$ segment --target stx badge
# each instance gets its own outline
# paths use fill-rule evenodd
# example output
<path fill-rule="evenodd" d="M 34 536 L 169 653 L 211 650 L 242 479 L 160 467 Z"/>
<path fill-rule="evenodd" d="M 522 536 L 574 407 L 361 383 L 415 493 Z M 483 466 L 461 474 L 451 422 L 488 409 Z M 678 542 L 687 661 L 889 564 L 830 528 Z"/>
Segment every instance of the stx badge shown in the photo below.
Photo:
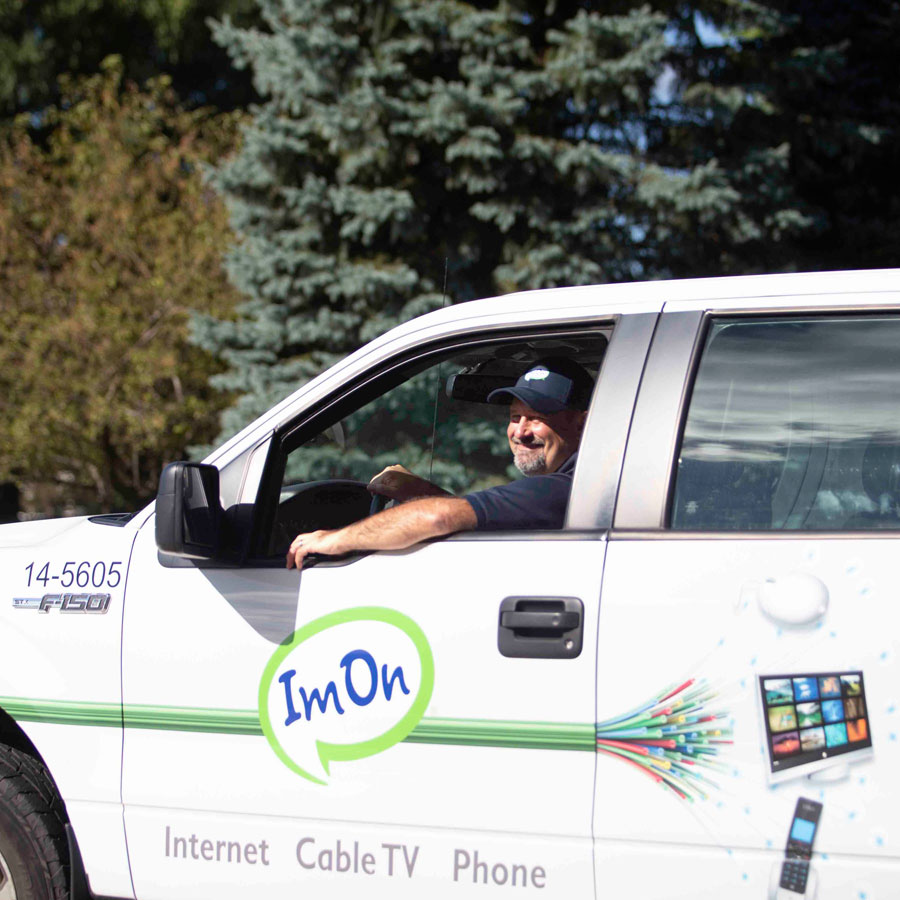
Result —
<path fill-rule="evenodd" d="M 59 593 L 55 594 L 46 594 L 39 598 L 13 598 L 12 604 L 14 609 L 36 610 L 41 613 L 48 613 L 52 609 L 57 608 L 63 613 L 104 614 L 108 611 L 111 595 L 107 593 Z"/>

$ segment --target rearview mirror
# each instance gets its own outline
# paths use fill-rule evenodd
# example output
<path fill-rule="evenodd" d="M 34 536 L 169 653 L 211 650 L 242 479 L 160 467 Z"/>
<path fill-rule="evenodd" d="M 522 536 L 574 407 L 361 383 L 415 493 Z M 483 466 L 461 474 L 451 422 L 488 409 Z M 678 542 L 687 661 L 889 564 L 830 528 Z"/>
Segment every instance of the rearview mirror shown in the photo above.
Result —
<path fill-rule="evenodd" d="M 460 373 L 448 377 L 446 383 L 446 393 L 449 398 L 470 402 L 487 403 L 487 397 L 493 390 L 512 387 L 516 381 L 516 376 L 504 375 L 485 375 L 478 373 Z"/>
<path fill-rule="evenodd" d="M 188 462 L 176 462 L 166 467 L 161 474 L 156 506 L 156 540 L 158 549 L 165 553 L 196 559 L 215 559 L 221 551 L 222 511 L 219 495 L 219 472 L 215 466 Z"/>

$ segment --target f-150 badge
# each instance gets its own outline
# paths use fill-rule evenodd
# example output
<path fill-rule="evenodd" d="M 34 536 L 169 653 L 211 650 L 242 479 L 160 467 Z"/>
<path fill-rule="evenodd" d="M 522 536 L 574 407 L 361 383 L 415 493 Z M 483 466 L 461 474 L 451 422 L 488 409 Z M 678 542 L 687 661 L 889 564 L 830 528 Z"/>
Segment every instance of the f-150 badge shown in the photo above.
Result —
<path fill-rule="evenodd" d="M 111 595 L 107 593 L 55 593 L 45 594 L 41 597 L 19 598 L 13 598 L 12 603 L 14 609 L 36 610 L 41 613 L 49 613 L 51 609 L 59 609 L 61 613 L 104 614 L 108 611 Z"/>

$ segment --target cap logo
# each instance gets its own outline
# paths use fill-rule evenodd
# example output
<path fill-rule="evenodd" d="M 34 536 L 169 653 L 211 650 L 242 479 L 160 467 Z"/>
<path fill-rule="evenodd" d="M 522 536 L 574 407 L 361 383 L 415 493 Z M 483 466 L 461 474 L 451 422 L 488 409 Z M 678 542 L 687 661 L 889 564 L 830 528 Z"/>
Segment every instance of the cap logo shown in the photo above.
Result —
<path fill-rule="evenodd" d="M 537 380 L 541 381 L 547 379 L 550 373 L 546 368 L 535 368 L 526 373 L 524 376 L 524 381 L 532 381 Z"/>

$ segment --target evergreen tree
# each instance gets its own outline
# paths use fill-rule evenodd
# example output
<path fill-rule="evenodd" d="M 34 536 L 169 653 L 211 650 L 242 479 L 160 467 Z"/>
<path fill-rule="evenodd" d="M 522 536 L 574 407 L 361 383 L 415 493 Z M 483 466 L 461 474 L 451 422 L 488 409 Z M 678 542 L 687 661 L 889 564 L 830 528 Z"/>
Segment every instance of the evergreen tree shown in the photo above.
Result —
<path fill-rule="evenodd" d="M 200 321 L 196 339 L 225 358 L 231 368 L 217 383 L 244 396 L 222 423 L 231 432 L 340 356 L 397 322 L 440 305 L 443 262 L 448 259 L 451 302 L 529 288 L 688 274 L 719 274 L 748 268 L 744 248 L 772 233 L 769 223 L 779 221 L 783 232 L 808 227 L 809 219 L 795 209 L 779 148 L 753 146 L 724 164 L 715 154 L 736 108 L 748 103 L 713 78 L 730 45 L 709 49 L 707 71 L 699 71 L 690 56 L 696 39 L 696 16 L 679 5 L 515 0 L 493 3 L 435 0 L 259 0 L 266 28 L 242 29 L 224 21 L 214 31 L 239 67 L 252 70 L 257 91 L 264 99 L 245 132 L 242 152 L 215 174 L 240 239 L 228 262 L 231 281 L 248 297 L 236 322 Z M 732 178 L 752 165 L 764 167 L 769 196 L 746 205 Z"/>
<path fill-rule="evenodd" d="M 800 237 L 792 248 L 795 266 L 804 269 L 865 268 L 897 265 L 900 236 L 900 201 L 895 182 L 900 161 L 900 81 L 896 53 L 900 30 L 900 4 L 895 0 L 869 0 L 865 4 L 846 0 L 791 1 L 769 0 L 785 26 L 760 44 L 757 55 L 764 59 L 759 71 L 766 79 L 775 114 L 769 117 L 768 128 L 789 145 L 790 178 L 798 194 L 817 214 L 820 227 Z"/>
<path fill-rule="evenodd" d="M 744 240 L 733 248 L 720 241 L 726 261 L 736 248 L 741 265 L 724 265 L 723 271 L 772 271 L 844 269 L 895 265 L 900 228 L 900 201 L 893 183 L 900 156 L 900 92 L 894 48 L 900 35 L 900 3 L 890 0 L 856 3 L 851 0 L 759 0 L 733 5 L 700 0 L 680 10 L 675 65 L 681 83 L 674 93 L 694 106 L 682 116 L 685 128 L 672 128 L 676 161 L 692 147 L 698 158 L 715 157 L 740 197 Z M 706 274 L 701 259 L 685 272 Z"/>
<path fill-rule="evenodd" d="M 764 2 L 723 3 L 713 0 L 671 4 L 668 35 L 670 46 L 664 83 L 666 101 L 657 104 L 648 118 L 649 157 L 665 171 L 690 181 L 701 171 L 711 176 L 719 191 L 697 197 L 670 190 L 670 181 L 653 207 L 651 230 L 655 230 L 651 269 L 654 275 L 665 277 L 692 277 L 796 270 L 793 248 L 799 236 L 813 234 L 822 226 L 818 209 L 799 196 L 792 177 L 790 136 L 778 126 L 775 86 L 763 73 L 772 63 L 771 52 L 790 25 L 788 17 Z M 685 217 L 685 210 L 696 213 L 690 222 Z"/>

